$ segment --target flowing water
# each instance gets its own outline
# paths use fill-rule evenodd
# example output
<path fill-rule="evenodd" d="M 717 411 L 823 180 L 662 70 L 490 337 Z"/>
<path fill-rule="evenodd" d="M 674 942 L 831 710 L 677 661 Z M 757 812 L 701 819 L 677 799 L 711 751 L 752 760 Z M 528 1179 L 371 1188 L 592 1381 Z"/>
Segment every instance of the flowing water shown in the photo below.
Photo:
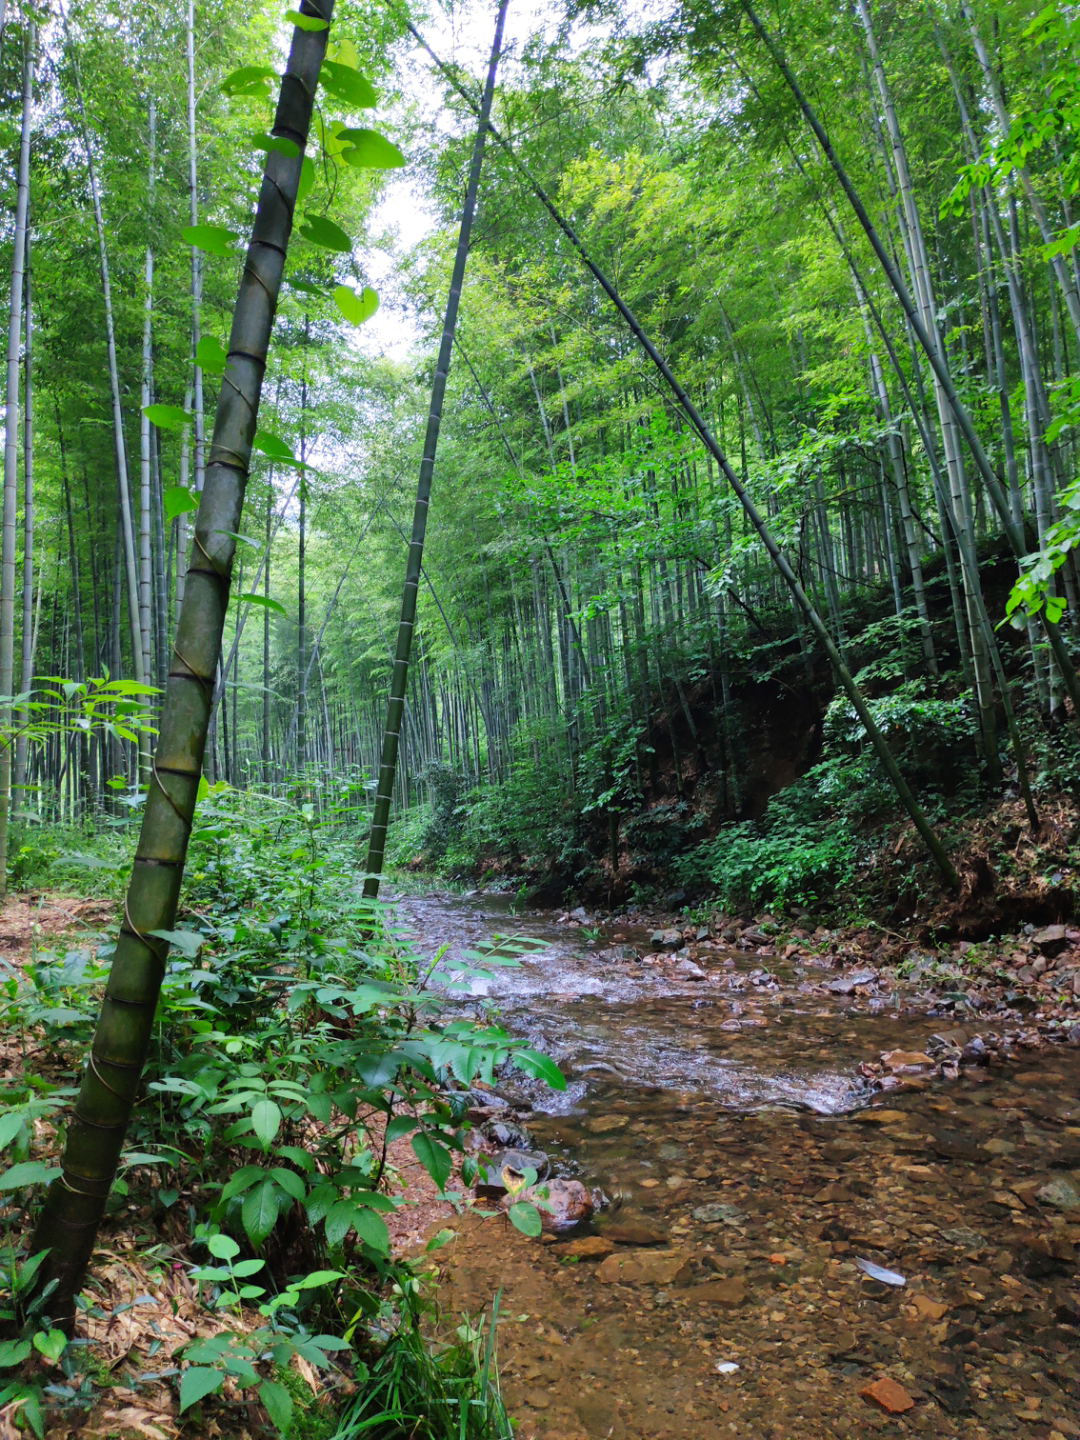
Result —
<path fill-rule="evenodd" d="M 1080 1236 L 1080 1050 L 1057 1046 L 1007 1066 L 966 1070 L 953 1084 L 918 1082 L 883 1099 L 858 1079 L 859 1064 L 889 1050 L 919 1051 L 952 1022 L 927 1015 L 926 1004 L 882 981 L 845 996 L 828 989 L 837 973 L 812 959 L 765 958 L 706 942 L 692 947 L 704 979 L 680 977 L 679 959 L 645 965 L 631 955 L 651 952 L 650 931 L 623 923 L 592 930 L 561 924 L 549 913 L 515 913 L 507 897 L 430 895 L 403 900 L 402 917 L 428 955 L 447 945 L 439 973 L 450 976 L 497 933 L 545 943 L 514 968 L 491 967 L 454 1006 L 492 1005 L 506 1028 L 555 1058 L 569 1081 L 563 1093 L 518 1078 L 500 1086 L 559 1173 L 600 1188 L 615 1203 L 595 1218 L 591 1254 L 572 1239 L 542 1246 L 522 1239 L 500 1219 L 465 1222 L 442 1267 L 444 1294 L 462 1308 L 478 1309 L 500 1286 L 509 1318 L 499 1338 L 507 1396 L 527 1435 L 575 1440 L 595 1436 L 847 1436 L 867 1433 L 1012 1434 L 1080 1440 L 1080 1305 L 1074 1264 Z M 901 1387 L 896 1414 L 860 1392 L 886 1378 Z M 904 1274 L 903 1287 L 868 1280 L 858 1259 Z"/>

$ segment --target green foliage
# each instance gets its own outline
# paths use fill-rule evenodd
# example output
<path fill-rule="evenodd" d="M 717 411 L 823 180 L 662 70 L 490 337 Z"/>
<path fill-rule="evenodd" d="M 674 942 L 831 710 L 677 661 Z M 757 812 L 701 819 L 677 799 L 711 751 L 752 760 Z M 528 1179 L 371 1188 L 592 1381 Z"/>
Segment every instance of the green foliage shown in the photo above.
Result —
<path fill-rule="evenodd" d="M 390 1141 L 408 1137 L 415 1155 L 453 1204 L 462 1200 L 451 1184 L 453 1156 L 462 1153 L 464 1126 L 453 1091 L 514 1066 L 561 1088 L 566 1083 L 552 1062 L 490 1023 L 441 1018 L 442 992 L 431 988 L 431 969 L 393 929 L 389 910 L 361 901 L 356 883 L 357 818 L 348 792 L 320 818 L 312 804 L 288 805 L 218 785 L 205 787 L 190 845 L 186 911 L 175 930 L 146 1077 L 148 1099 L 133 1123 L 115 1204 L 139 1192 L 159 1211 L 171 1208 L 182 1191 L 198 1196 L 199 1220 L 193 1239 L 207 1255 L 190 1273 L 211 1312 L 258 1311 L 264 1325 L 197 1340 L 184 1350 L 179 1397 L 184 1411 L 218 1396 L 226 1374 L 255 1393 L 282 1434 L 291 1424 L 294 1401 L 279 1377 L 295 1353 L 319 1367 L 376 1328 L 390 1333 L 418 1322 L 420 1299 L 407 1267 L 391 1260 L 385 1216 L 405 1200 L 386 1191 Z M 5 1026 L 71 1069 L 90 1035 L 111 945 L 39 957 L 23 973 L 11 973 L 0 991 Z M 41 1121 L 55 1123 L 73 1092 L 36 1079 L 10 1088 L 0 1120 L 0 1144 L 9 1158 L 0 1187 L 24 1205 L 54 1173 L 40 1156 Z M 474 975 L 517 962 L 513 943 L 498 941 L 476 948 L 450 986 L 467 990 Z M 440 1392 L 448 1405 L 477 1381 L 460 1353 L 453 1359 Z M 55 1348 L 47 1325 L 24 1337 L 44 1357 Z M 384 1314 L 378 1293 L 396 1285 L 399 1303 Z M 418 1382 L 427 1373 L 415 1355 L 408 1361 Z"/>

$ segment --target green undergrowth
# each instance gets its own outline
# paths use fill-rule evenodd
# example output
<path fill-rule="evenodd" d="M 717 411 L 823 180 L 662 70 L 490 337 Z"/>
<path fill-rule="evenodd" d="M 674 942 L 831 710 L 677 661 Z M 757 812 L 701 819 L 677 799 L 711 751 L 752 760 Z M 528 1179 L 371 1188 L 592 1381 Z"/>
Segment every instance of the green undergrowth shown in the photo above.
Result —
<path fill-rule="evenodd" d="M 477 948 L 453 983 L 433 988 L 432 971 L 387 906 L 363 901 L 356 865 L 358 817 L 348 802 L 317 809 L 215 786 L 204 790 L 189 850 L 186 885 L 161 995 L 142 1101 L 135 1112 L 102 1239 L 157 1265 L 183 1263 L 208 1317 L 225 1318 L 225 1330 L 209 1325 L 160 1376 L 175 1387 L 182 1417 L 226 1427 L 234 1384 L 281 1434 L 307 1434 L 323 1424 L 290 1381 L 296 1356 L 320 1372 L 331 1395 L 350 1378 L 358 1394 L 337 1433 L 442 1438 L 506 1436 L 490 1336 L 482 1347 L 469 1328 L 437 1352 L 421 1338 L 433 1328 L 436 1300 L 391 1252 L 386 1217 L 409 1200 L 394 1175 L 391 1143 L 404 1140 L 448 1201 L 460 1208 L 476 1167 L 463 1149 L 469 1086 L 513 1068 L 560 1087 L 565 1083 L 553 1063 L 484 1019 L 445 1019 L 443 993 L 496 966 L 515 965 L 522 946 L 498 941 Z M 48 1293 L 29 1304 L 38 1259 L 27 1246 L 41 1187 L 55 1176 L 59 1133 L 92 1032 L 116 932 L 66 950 L 38 949 L 23 971 L 7 965 L 0 986 L 0 1041 L 12 1052 L 0 1129 L 7 1167 L 0 1179 L 6 1334 L 0 1345 L 0 1397 L 40 1436 L 48 1410 L 75 1414 L 95 1401 L 93 1354 L 59 1334 L 48 1317 Z M 118 888 L 128 860 L 126 844 L 102 845 L 97 834 L 54 832 L 53 873 L 73 854 L 101 892 Z M 540 1229 L 535 1208 L 519 1204 L 510 1219 L 532 1234 Z M 104 1314 L 92 1276 L 82 1308 Z M 161 1245 L 162 1230 L 185 1237 L 173 1247 Z"/>

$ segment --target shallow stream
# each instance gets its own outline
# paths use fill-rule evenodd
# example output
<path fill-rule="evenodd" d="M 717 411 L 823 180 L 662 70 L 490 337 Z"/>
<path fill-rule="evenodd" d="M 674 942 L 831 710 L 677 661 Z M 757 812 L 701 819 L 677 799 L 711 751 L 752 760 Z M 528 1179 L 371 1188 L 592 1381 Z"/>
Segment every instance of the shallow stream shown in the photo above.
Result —
<path fill-rule="evenodd" d="M 921 1053 L 933 1035 L 949 1029 L 960 1042 L 981 1030 L 978 1016 L 957 1022 L 926 1015 L 926 1003 L 879 980 L 842 994 L 830 989 L 839 974 L 807 954 L 786 960 L 702 941 L 689 947 L 704 978 L 682 978 L 679 957 L 652 965 L 630 957 L 655 951 L 650 930 L 623 924 L 578 929 L 547 913 L 514 914 L 504 896 L 406 898 L 400 911 L 426 954 L 448 945 L 442 968 L 450 973 L 479 942 L 507 933 L 545 942 L 545 949 L 472 985 L 474 995 L 496 1006 L 503 1024 L 555 1058 L 570 1081 L 562 1094 L 524 1083 L 500 1088 L 524 1114 L 531 1138 L 561 1173 L 602 1188 L 615 1204 L 595 1219 L 590 1247 L 573 1238 L 539 1246 L 494 1220 L 460 1222 L 458 1240 L 439 1256 L 445 1295 L 461 1309 L 477 1310 L 501 1287 L 507 1320 L 499 1339 L 507 1397 L 528 1434 L 567 1440 L 596 1436 L 845 1436 L 869 1433 L 1018 1434 L 1045 1440 L 1080 1440 L 1080 1306 L 1075 1265 L 1080 1233 L 1080 1049 L 1037 1049 L 1013 1064 L 966 1068 L 953 1083 L 912 1079 L 905 1090 L 873 1095 L 858 1077 L 859 1064 L 893 1049 Z M 902 1287 L 871 1281 L 855 1262 L 863 1259 L 903 1275 Z M 886 1379 L 900 1388 L 895 1412 L 864 1390 Z"/>

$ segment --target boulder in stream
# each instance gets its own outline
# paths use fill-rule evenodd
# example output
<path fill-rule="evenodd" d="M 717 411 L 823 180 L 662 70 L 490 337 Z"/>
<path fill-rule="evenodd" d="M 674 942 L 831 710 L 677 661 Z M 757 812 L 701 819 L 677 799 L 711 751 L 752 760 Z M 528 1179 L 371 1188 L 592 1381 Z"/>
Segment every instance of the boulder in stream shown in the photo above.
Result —
<path fill-rule="evenodd" d="M 523 1201 L 535 1205 L 540 1213 L 542 1230 L 547 1233 L 559 1233 L 569 1230 L 591 1218 L 594 1212 L 593 1199 L 582 1183 L 576 1180 L 554 1179 L 541 1184 L 530 1186 L 504 1195 L 499 1202 L 499 1209 L 508 1210 L 511 1205 Z"/>

